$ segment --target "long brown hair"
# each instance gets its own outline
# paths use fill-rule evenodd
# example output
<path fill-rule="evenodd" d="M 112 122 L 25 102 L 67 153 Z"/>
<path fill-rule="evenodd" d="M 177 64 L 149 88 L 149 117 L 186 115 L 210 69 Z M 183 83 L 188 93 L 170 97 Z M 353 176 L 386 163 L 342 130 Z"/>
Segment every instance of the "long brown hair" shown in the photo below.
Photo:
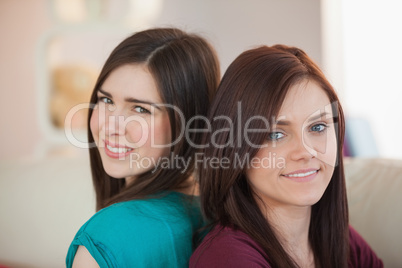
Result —
<path fill-rule="evenodd" d="M 203 151 L 205 159 L 216 157 L 230 159 L 226 162 L 235 163 L 229 168 L 205 168 L 205 166 L 197 166 L 203 211 L 207 218 L 215 224 L 239 229 L 246 233 L 263 248 L 272 267 L 299 267 L 284 249 L 276 236 L 273 228 L 261 212 L 245 175 L 245 165 L 239 165 L 238 160 L 253 158 L 259 150 L 253 145 L 262 145 L 267 137 L 267 132 L 258 132 L 248 133 L 248 143 L 244 140 L 243 129 L 262 129 L 266 127 L 262 121 L 254 120 L 246 126 L 247 119 L 257 115 L 270 119 L 276 117 L 290 87 L 304 80 L 316 81 L 328 95 L 333 107 L 336 122 L 337 140 L 337 164 L 328 187 L 320 200 L 312 206 L 309 238 L 315 258 L 316 267 L 347 267 L 348 251 L 348 212 L 342 155 L 342 147 L 344 136 L 344 116 L 336 93 L 316 64 L 301 49 L 280 45 L 270 47 L 264 46 L 243 52 L 228 68 L 223 77 L 209 114 L 211 125 L 211 131 L 204 135 L 203 144 L 210 144 L 213 139 L 215 146 L 207 146 Z M 214 120 L 218 117 L 232 119 L 231 125 L 225 120 Z M 233 131 L 218 131 L 232 127 Z"/>
<path fill-rule="evenodd" d="M 165 104 L 172 105 L 180 110 L 186 121 L 197 115 L 206 115 L 211 100 L 214 96 L 220 77 L 219 63 L 215 52 L 211 45 L 203 38 L 194 34 L 188 34 L 176 28 L 155 28 L 136 33 L 122 41 L 112 52 L 105 63 L 98 78 L 90 100 L 91 104 L 95 104 L 97 100 L 97 92 L 109 75 L 117 68 L 126 64 L 145 64 L 156 82 L 160 96 Z M 168 190 L 178 190 L 194 171 L 194 149 L 190 145 L 187 139 L 181 138 L 177 143 L 171 146 L 170 152 L 176 156 L 191 160 L 188 170 L 175 168 L 171 169 L 164 169 L 160 168 L 154 173 L 149 172 L 139 175 L 133 183 L 125 188 L 125 181 L 114 178 L 105 173 L 97 146 L 90 148 L 90 159 L 92 175 L 96 194 L 96 206 L 97 210 L 114 203 L 134 199 L 144 198 Z M 171 133 L 172 141 L 176 141 L 184 127 L 178 113 L 171 109 L 167 109 L 171 125 Z M 90 109 L 88 119 L 88 139 L 90 144 L 95 144 L 90 128 L 90 119 L 94 110 Z M 201 137 L 198 133 L 190 132 L 189 139 L 195 144 L 199 143 Z M 190 128 L 202 128 L 204 120 L 193 120 Z"/>

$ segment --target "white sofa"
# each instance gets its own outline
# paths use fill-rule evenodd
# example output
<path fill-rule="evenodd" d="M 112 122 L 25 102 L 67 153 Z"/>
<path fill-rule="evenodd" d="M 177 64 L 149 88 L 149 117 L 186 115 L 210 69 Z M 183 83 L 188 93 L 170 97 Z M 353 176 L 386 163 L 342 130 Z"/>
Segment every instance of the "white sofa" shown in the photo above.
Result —
<path fill-rule="evenodd" d="M 385 267 L 390 268 L 402 268 L 402 160 L 378 159 L 347 159 L 345 168 L 349 206 L 350 222 L 368 242 L 377 254 L 384 262 Z"/>
<path fill-rule="evenodd" d="M 4 161 L 0 163 L 0 265 L 17 268 L 50 268 L 65 267 L 64 260 L 68 247 L 76 231 L 94 212 L 95 203 L 91 180 L 87 153 L 82 153 L 80 157 L 55 156 L 40 160 Z M 364 159 L 348 159 L 346 165 L 346 169 L 351 223 L 361 234 L 383 260 L 387 267 L 402 267 L 402 231 L 400 227 L 402 223 L 402 160 Z"/>

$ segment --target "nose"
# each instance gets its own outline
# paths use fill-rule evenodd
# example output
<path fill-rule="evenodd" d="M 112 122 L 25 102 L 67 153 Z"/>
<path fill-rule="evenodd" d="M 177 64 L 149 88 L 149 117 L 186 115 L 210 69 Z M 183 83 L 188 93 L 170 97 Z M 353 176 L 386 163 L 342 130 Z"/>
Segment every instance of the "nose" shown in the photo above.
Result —
<path fill-rule="evenodd" d="M 105 125 L 105 134 L 109 136 L 118 135 L 116 136 L 124 135 L 125 133 L 124 120 L 124 116 L 120 115 L 111 114 L 107 115 L 106 114 Z"/>
<path fill-rule="evenodd" d="M 302 136 L 297 136 L 299 137 L 294 137 L 293 141 L 291 145 L 291 150 L 290 155 L 291 159 L 295 161 L 302 160 L 309 160 L 317 156 L 317 152 L 312 148 L 311 148 Z"/>

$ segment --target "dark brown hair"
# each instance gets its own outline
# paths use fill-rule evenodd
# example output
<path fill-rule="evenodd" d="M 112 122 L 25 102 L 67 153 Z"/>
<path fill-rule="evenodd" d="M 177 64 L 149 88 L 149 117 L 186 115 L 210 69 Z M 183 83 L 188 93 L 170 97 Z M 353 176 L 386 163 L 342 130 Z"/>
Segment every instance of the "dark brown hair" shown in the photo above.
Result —
<path fill-rule="evenodd" d="M 186 121 L 197 115 L 206 115 L 210 102 L 214 95 L 220 79 L 219 63 L 215 51 L 205 39 L 195 34 L 188 34 L 178 29 L 172 28 L 155 28 L 136 33 L 123 41 L 113 50 L 103 67 L 97 81 L 90 100 L 91 104 L 95 104 L 97 100 L 97 92 L 110 74 L 117 68 L 126 64 L 143 64 L 147 66 L 157 85 L 162 101 L 166 104 L 172 105 L 181 111 Z M 144 198 L 169 190 L 178 190 L 192 173 L 194 169 L 194 163 L 192 160 L 190 166 L 187 170 L 173 169 L 159 169 L 153 173 L 149 172 L 139 175 L 133 183 L 125 188 L 125 181 L 114 178 L 105 173 L 97 146 L 89 149 L 92 175 L 96 194 L 96 206 L 97 210 L 114 203 L 134 199 Z M 169 151 L 179 157 L 193 160 L 195 151 L 189 144 L 187 139 L 182 139 L 171 147 Z M 172 109 L 167 109 L 171 126 L 171 133 L 172 141 L 176 141 L 184 127 L 177 112 Z M 90 120 L 93 110 L 90 108 L 88 120 L 88 139 L 90 144 L 94 144 L 94 139 L 90 130 Z M 196 133 L 190 133 L 189 139 L 196 144 L 199 143 L 201 137 Z M 193 128 L 201 128 L 203 121 L 195 120 L 191 126 Z"/>
<path fill-rule="evenodd" d="M 270 119 L 277 116 L 287 93 L 291 86 L 303 81 L 314 81 L 324 90 L 333 104 L 334 116 L 336 116 L 337 148 L 337 164 L 328 187 L 320 200 L 312 206 L 309 238 L 315 258 L 316 267 L 347 267 L 348 250 L 348 213 L 342 154 L 342 147 L 344 136 L 344 116 L 336 94 L 332 87 L 316 64 L 301 49 L 279 45 L 270 47 L 264 46 L 246 51 L 236 58 L 228 68 L 222 79 L 217 95 L 211 107 L 209 118 L 211 125 L 211 131 L 204 135 L 203 144 L 211 143 L 211 138 L 215 139 L 216 143 L 221 145 L 230 144 L 230 140 L 235 141 L 233 146 L 209 146 L 203 150 L 205 160 L 212 157 L 228 158 L 230 163 L 235 163 L 235 158 L 242 159 L 248 155 L 251 160 L 260 149 L 250 145 L 262 145 L 267 137 L 267 132 L 249 133 L 248 138 L 252 144 L 244 140 L 243 130 L 247 119 L 257 115 Z M 274 267 L 297 267 L 297 265 L 287 253 L 276 236 L 273 228 L 261 212 L 245 175 L 245 167 L 240 165 L 232 165 L 231 168 L 208 168 L 197 166 L 203 211 L 206 217 L 215 224 L 239 229 L 246 233 L 264 249 L 268 257 L 267 261 Z M 232 120 L 234 132 L 222 131 L 218 131 L 229 127 L 227 120 L 213 120 L 218 116 L 225 116 Z M 251 125 L 247 125 L 249 129 L 265 129 L 262 121 L 253 120 Z M 238 103 L 241 103 L 241 110 L 238 109 Z"/>

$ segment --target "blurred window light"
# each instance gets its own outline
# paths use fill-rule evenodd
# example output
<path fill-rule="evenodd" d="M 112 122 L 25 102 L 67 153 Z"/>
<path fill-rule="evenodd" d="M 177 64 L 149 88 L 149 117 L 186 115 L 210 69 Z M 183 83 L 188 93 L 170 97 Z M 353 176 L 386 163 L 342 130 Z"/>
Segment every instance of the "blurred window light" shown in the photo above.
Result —
<path fill-rule="evenodd" d="M 127 18 L 127 22 L 132 25 L 140 25 L 146 27 L 159 17 L 162 11 L 163 4 L 163 0 L 131 0 L 131 6 L 129 15 Z"/>
<path fill-rule="evenodd" d="M 127 23 L 136 27 L 147 27 L 159 16 L 162 10 L 163 0 L 49 0 L 52 16 L 55 21 L 59 21 L 63 23 L 79 23 L 96 21 L 103 22 L 118 22 Z"/>
<path fill-rule="evenodd" d="M 86 19 L 88 15 L 87 10 L 86 1 L 82 0 L 54 0 L 53 5 L 53 10 L 55 18 L 58 20 L 66 22 L 82 22 Z"/>
<path fill-rule="evenodd" d="M 388 158 L 402 158 L 402 140 L 400 136 L 402 132 L 401 120 L 402 116 L 401 106 L 402 92 L 402 84 L 400 83 L 402 55 L 399 51 L 402 46 L 402 37 L 401 33 L 402 18 L 400 14 L 402 7 L 402 2 L 394 0 L 369 1 L 365 0 L 356 0 L 352 1 L 342 0 L 342 14 L 344 85 L 344 105 L 346 109 L 346 114 L 355 117 L 363 117 L 367 119 L 371 126 L 380 152 L 380 156 Z"/>

